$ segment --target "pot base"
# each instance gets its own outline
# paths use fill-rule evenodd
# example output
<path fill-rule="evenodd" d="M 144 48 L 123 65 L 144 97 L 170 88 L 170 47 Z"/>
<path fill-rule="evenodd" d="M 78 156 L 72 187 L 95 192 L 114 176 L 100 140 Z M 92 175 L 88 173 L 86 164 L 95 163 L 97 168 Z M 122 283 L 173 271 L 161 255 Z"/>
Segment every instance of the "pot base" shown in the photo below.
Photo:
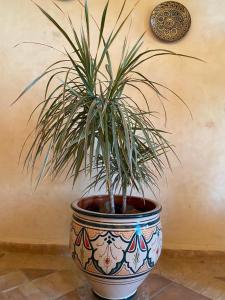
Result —
<path fill-rule="evenodd" d="M 114 299 L 110 298 L 105 298 L 100 295 L 93 290 L 92 289 L 93 294 L 100 300 L 130 300 L 134 297 L 137 292 L 137 290 L 133 293 L 132 294 L 132 295 L 127 296 L 129 297 L 124 298 L 120 299 L 122 298 L 112 298 Z"/>

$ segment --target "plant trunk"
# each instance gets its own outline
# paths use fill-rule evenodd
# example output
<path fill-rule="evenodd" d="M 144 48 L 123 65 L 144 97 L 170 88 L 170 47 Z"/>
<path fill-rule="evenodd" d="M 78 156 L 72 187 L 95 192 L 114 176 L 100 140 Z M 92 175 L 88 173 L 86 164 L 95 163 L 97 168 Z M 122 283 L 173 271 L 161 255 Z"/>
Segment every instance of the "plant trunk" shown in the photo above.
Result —
<path fill-rule="evenodd" d="M 125 213 L 126 213 L 127 205 L 127 200 L 126 191 L 126 187 L 123 187 L 122 190 L 123 201 L 122 206 L 122 212 Z"/>
<path fill-rule="evenodd" d="M 108 192 L 109 192 L 110 202 L 110 210 L 112 214 L 115 214 L 115 204 L 113 192 L 111 187 L 109 187 Z"/>

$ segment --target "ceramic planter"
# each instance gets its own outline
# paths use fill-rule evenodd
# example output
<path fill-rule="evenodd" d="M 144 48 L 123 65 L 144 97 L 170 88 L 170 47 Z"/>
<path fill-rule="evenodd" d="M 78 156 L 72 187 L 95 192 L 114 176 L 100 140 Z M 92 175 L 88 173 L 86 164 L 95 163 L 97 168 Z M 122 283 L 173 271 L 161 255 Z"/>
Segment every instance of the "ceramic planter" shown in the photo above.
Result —
<path fill-rule="evenodd" d="M 104 204 L 109 196 L 92 196 L 72 203 L 73 216 L 70 239 L 71 252 L 74 260 L 86 275 L 93 289 L 94 293 L 103 298 L 108 299 L 126 299 L 135 294 L 137 289 L 147 276 L 156 263 L 160 255 L 162 244 L 162 236 L 160 222 L 160 214 L 161 206 L 150 200 L 137 197 L 128 197 L 128 205 L 131 205 L 142 212 L 139 213 L 125 214 L 107 214 L 96 212 L 100 206 Z M 122 202 L 122 196 L 115 196 L 116 206 Z"/>

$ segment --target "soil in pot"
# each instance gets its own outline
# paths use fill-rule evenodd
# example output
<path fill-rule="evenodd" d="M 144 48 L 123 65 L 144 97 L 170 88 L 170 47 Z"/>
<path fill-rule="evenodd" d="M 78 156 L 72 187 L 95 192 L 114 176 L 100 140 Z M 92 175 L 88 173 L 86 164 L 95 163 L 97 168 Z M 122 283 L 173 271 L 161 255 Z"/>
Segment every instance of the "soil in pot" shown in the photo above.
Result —
<path fill-rule="evenodd" d="M 86 198 L 85 201 L 80 200 L 78 205 L 79 207 L 89 211 L 101 213 L 105 213 L 109 214 L 110 212 L 110 204 L 107 196 L 98 196 L 94 197 Z M 153 202 L 145 201 L 145 198 L 142 199 L 138 197 L 132 197 L 127 197 L 127 209 L 125 213 L 123 214 L 134 214 L 151 211 L 152 210 L 156 208 L 155 204 Z M 116 197 L 115 195 L 115 210 L 116 214 L 121 214 L 123 213 L 122 208 L 122 197 L 117 195 Z"/>

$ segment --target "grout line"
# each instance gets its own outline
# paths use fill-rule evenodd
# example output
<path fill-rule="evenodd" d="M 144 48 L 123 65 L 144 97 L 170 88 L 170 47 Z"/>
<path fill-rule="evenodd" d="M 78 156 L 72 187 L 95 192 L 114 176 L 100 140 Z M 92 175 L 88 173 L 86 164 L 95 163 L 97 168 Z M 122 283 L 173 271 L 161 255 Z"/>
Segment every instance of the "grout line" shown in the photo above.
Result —
<path fill-rule="evenodd" d="M 36 278 L 33 278 L 35 279 L 28 281 L 31 282 L 33 283 L 34 281 L 34 283 L 38 280 L 42 278 L 45 278 L 51 276 L 51 275 L 62 271 L 63 270 L 55 269 L 57 270 L 53 270 L 53 272 L 49 274 L 43 275 L 45 276 L 40 276 Z"/>
<path fill-rule="evenodd" d="M 4 294 L 5 293 L 7 293 L 24 285 L 30 282 L 31 281 L 26 281 L 28 282 L 25 282 L 21 284 L 19 284 L 10 288 L 0 291 L 0 292 Z"/>
<path fill-rule="evenodd" d="M 66 294 L 63 294 L 57 297 L 52 299 L 53 300 L 59 300 L 63 297 L 64 297 L 68 294 L 72 292 L 75 292 L 76 294 L 76 289 L 74 289 L 70 291 L 65 293 Z"/>
<path fill-rule="evenodd" d="M 204 294 L 204 291 L 208 288 L 201 289 L 201 291 L 198 289 L 192 288 L 194 287 L 186 286 L 185 282 L 181 281 L 180 280 L 175 278 L 171 279 L 171 277 L 168 277 L 168 273 L 167 276 L 161 276 L 171 281 L 172 284 L 176 284 L 181 286 L 192 291 L 193 292 L 205 297 L 210 300 L 217 300 L 215 299 L 209 298 L 209 296 Z M 208 279 L 208 281 L 208 286 L 210 283 Z M 150 299 L 152 299 L 151 297 Z"/>
<path fill-rule="evenodd" d="M 19 288 L 19 287 L 24 285 L 30 282 L 29 278 L 19 269 L 17 270 L 15 270 L 4 275 L 3 276 L 7 275 L 12 273 L 21 272 L 25 278 L 25 281 L 24 282 L 19 284 L 7 289 L 1 290 L 0 293 L 6 293 L 17 288 Z"/>
<path fill-rule="evenodd" d="M 158 295 L 169 287 L 175 284 L 173 283 L 175 282 L 171 282 L 166 285 L 167 286 L 162 287 L 162 288 L 151 295 L 150 296 L 149 300 L 153 299 L 154 300 L 155 297 L 158 296 Z"/>

